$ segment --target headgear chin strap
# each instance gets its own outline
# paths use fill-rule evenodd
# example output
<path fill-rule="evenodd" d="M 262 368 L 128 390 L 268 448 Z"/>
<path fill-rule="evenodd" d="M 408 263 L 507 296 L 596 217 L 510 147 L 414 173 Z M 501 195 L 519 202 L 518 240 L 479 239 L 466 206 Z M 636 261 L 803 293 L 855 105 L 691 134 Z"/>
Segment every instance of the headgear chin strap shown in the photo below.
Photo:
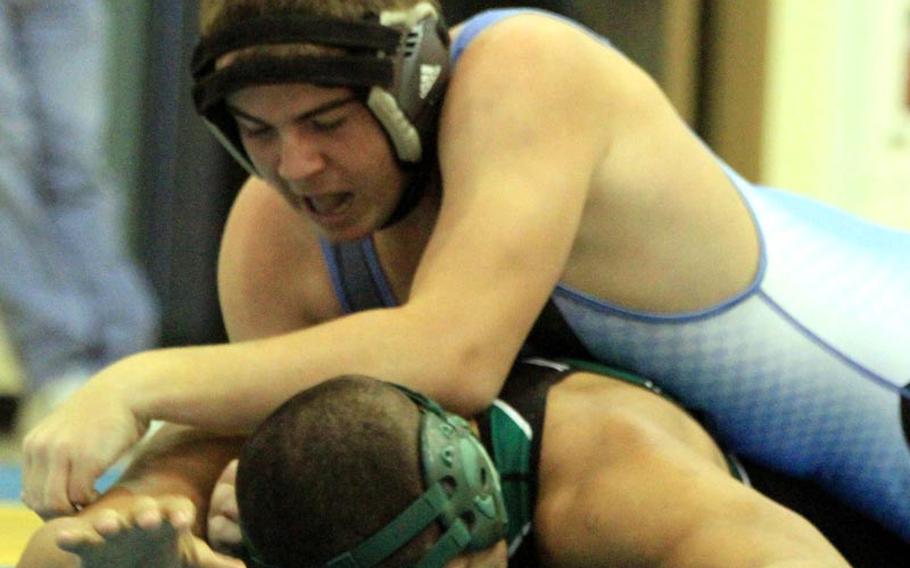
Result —
<path fill-rule="evenodd" d="M 202 39 L 193 54 L 192 71 L 194 80 L 193 97 L 197 110 L 215 136 L 236 160 L 253 175 L 260 175 L 242 145 L 238 128 L 225 103 L 226 96 L 247 86 L 302 82 L 331 87 L 350 87 L 363 92 L 364 102 L 386 131 L 398 159 L 411 172 L 413 180 L 401 202 L 417 202 L 412 194 L 416 185 L 426 186 L 427 170 L 435 168 L 435 140 L 438 116 L 449 75 L 448 31 L 440 15 L 429 2 L 421 2 L 407 11 L 385 11 L 360 22 L 314 16 L 294 11 L 268 14 L 247 19 Z M 304 44 L 343 49 L 346 55 L 276 55 L 261 53 L 240 59 L 219 69 L 217 60 L 226 54 L 247 48 L 295 44 Z M 404 216 L 397 211 L 392 217 Z"/>
<path fill-rule="evenodd" d="M 498 472 L 491 458 L 466 421 L 457 415 L 447 412 L 429 398 L 399 385 L 393 385 L 414 402 L 421 411 L 420 446 L 423 479 L 427 490 L 391 522 L 352 549 L 337 556 L 325 564 L 323 568 L 370 568 L 380 563 L 411 541 L 434 523 L 438 523 L 444 532 L 433 547 L 417 564 L 416 568 L 440 568 L 465 550 L 485 550 L 506 537 L 507 515 Z M 245 539 L 251 565 L 263 568 L 274 568 L 258 558 L 250 543 Z"/>

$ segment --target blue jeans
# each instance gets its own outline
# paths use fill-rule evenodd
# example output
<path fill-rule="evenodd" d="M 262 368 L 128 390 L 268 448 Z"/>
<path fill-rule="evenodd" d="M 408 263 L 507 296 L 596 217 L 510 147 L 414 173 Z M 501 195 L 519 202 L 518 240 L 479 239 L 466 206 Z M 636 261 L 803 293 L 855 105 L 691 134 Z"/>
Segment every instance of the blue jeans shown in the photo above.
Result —
<path fill-rule="evenodd" d="M 33 389 L 74 371 L 92 372 L 123 356 L 152 346 L 157 342 L 158 311 L 147 283 L 127 252 L 120 215 L 122 198 L 105 166 L 105 134 L 107 31 L 105 0 L 0 0 L 0 310 Z"/>

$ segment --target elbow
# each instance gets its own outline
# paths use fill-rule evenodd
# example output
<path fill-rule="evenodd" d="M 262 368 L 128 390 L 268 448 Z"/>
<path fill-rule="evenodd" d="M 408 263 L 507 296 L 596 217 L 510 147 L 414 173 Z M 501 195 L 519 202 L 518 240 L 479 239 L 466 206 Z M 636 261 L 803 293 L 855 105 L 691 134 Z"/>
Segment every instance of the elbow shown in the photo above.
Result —
<path fill-rule="evenodd" d="M 408 359 L 416 364 L 409 373 L 413 387 L 434 399 L 446 409 L 466 417 L 471 417 L 485 411 L 498 396 L 521 347 L 521 339 L 503 331 L 502 326 L 486 318 L 466 317 L 465 310 L 439 310 L 438 305 L 412 300 L 398 312 L 408 321 L 407 345 L 411 355 Z"/>
<path fill-rule="evenodd" d="M 488 408 L 499 394 L 509 372 L 514 356 L 501 353 L 487 345 L 483 345 L 476 342 L 466 342 L 459 346 L 448 345 L 448 355 L 439 376 L 444 384 L 440 398 L 441 402 L 450 410 L 466 417 L 475 416 Z"/>

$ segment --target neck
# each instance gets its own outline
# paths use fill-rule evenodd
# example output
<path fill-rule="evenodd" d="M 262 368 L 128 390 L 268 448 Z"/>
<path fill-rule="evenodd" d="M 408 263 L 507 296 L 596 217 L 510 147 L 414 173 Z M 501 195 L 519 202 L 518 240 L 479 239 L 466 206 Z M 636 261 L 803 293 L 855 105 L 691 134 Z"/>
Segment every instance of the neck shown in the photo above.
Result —
<path fill-rule="evenodd" d="M 411 281 L 435 226 L 441 201 L 441 192 L 437 183 L 425 190 L 420 200 L 407 216 L 394 225 L 375 233 L 372 238 L 389 277 L 392 281 L 398 297 L 403 299 L 408 297 Z"/>
<path fill-rule="evenodd" d="M 402 243 L 417 242 L 422 250 L 434 227 L 437 219 L 441 202 L 441 188 L 437 175 L 427 180 L 425 187 L 421 190 L 419 199 L 404 216 L 394 223 L 388 224 L 374 235 L 375 240 L 385 242 L 397 242 Z"/>

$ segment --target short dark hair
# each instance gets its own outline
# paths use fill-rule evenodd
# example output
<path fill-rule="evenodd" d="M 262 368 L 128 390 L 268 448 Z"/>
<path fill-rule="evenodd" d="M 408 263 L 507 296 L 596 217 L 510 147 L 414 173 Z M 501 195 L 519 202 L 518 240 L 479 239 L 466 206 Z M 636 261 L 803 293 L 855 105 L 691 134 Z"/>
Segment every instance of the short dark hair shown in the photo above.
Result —
<path fill-rule="evenodd" d="M 245 445 L 239 463 L 236 488 L 240 515 L 246 538 L 262 561 L 285 568 L 321 564 L 352 548 L 385 526 L 425 491 L 421 468 L 419 440 L 420 414 L 417 405 L 388 383 L 361 376 L 344 376 L 324 382 L 289 399 L 260 425 Z M 439 535 L 435 524 L 380 566 L 409 566 L 415 564 Z"/>

